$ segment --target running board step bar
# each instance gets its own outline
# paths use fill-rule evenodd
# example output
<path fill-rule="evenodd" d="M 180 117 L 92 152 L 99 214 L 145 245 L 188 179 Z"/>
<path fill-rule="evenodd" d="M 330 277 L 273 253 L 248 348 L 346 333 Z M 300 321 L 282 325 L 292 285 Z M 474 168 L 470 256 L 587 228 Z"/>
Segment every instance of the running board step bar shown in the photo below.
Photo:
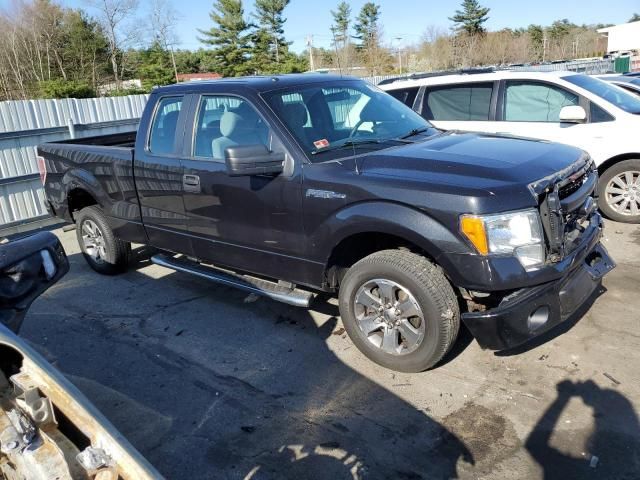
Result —
<path fill-rule="evenodd" d="M 178 271 L 191 274 L 214 282 L 233 287 L 291 305 L 301 307 L 308 307 L 315 294 L 296 288 L 289 288 L 277 283 L 246 275 L 242 275 L 191 261 L 183 257 L 174 257 L 163 254 L 158 254 L 151 257 L 151 261 L 155 264 Z"/>

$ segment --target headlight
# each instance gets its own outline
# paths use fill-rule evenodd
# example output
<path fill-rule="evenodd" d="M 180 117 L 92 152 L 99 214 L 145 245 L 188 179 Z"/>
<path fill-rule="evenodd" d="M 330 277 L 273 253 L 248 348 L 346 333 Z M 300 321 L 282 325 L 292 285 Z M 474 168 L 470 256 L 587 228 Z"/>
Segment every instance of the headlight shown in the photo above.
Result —
<path fill-rule="evenodd" d="M 461 217 L 461 231 L 482 255 L 495 254 L 512 255 L 516 256 L 525 269 L 530 270 L 538 267 L 544 263 L 544 249 L 541 224 L 537 211 L 533 210 L 515 212 L 495 215 L 479 216 L 465 215 Z"/>

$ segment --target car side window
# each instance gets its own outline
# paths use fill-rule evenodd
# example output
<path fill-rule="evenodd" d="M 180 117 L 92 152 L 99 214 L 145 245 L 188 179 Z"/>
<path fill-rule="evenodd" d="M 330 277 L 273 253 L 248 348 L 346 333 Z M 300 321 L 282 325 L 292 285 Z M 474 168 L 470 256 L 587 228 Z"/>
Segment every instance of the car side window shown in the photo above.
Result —
<path fill-rule="evenodd" d="M 593 102 L 590 102 L 590 123 L 598 123 L 611 121 L 615 120 L 614 117 Z"/>
<path fill-rule="evenodd" d="M 421 114 L 425 119 L 438 121 L 489 121 L 491 106 L 491 97 L 493 89 L 493 82 L 430 88 L 425 94 Z"/>
<path fill-rule="evenodd" d="M 233 96 L 215 95 L 217 96 L 203 96 L 200 102 L 195 130 L 193 153 L 195 157 L 207 158 L 217 161 L 224 161 L 226 148 L 237 146 L 262 145 L 269 147 L 270 132 L 268 127 L 262 118 L 247 100 Z"/>
<path fill-rule="evenodd" d="M 406 88 L 387 91 L 389 94 L 395 98 L 411 108 L 413 107 L 414 102 L 419 90 L 419 87 L 409 87 L 411 88 Z"/>
<path fill-rule="evenodd" d="M 578 95 L 559 87 L 544 83 L 521 81 L 508 81 L 506 86 L 503 121 L 522 122 L 558 122 L 561 109 L 566 106 L 575 106 L 580 104 Z"/>
<path fill-rule="evenodd" d="M 165 97 L 160 99 L 157 106 L 151 128 L 148 148 L 151 153 L 159 155 L 167 155 L 175 152 L 175 144 L 176 132 L 180 110 L 181 110 L 183 99 L 182 95 L 177 97 Z"/>

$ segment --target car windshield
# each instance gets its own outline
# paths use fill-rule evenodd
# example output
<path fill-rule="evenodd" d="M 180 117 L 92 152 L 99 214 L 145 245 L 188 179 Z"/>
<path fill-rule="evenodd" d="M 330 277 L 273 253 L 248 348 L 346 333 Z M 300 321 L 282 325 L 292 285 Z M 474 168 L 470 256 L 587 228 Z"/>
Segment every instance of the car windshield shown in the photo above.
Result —
<path fill-rule="evenodd" d="M 363 81 L 352 80 L 330 84 L 304 85 L 283 90 L 274 91 L 264 94 L 264 98 L 288 129 L 311 161 L 320 162 L 403 144 L 437 132 L 428 122 L 400 101 Z"/>
<path fill-rule="evenodd" d="M 585 75 L 571 75 L 564 77 L 564 80 L 584 89 L 604 99 L 615 106 L 629 113 L 640 114 L 640 99 L 616 86 L 601 80 Z"/>

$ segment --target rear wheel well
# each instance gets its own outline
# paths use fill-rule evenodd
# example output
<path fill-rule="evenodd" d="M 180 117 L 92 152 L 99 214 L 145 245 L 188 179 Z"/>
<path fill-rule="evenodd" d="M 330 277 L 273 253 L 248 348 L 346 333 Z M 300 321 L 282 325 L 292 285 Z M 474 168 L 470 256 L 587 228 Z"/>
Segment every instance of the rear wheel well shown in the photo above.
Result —
<path fill-rule="evenodd" d="M 433 260 L 423 249 L 401 237 L 390 234 L 375 232 L 365 232 L 352 235 L 344 239 L 337 245 L 333 249 L 326 266 L 326 279 L 329 287 L 334 288 L 338 287 L 347 270 L 358 261 L 376 252 L 383 250 L 400 249 L 416 253 L 425 257 L 432 261 Z"/>
<path fill-rule="evenodd" d="M 627 153 L 615 156 L 607 160 L 598 166 L 598 173 L 601 177 L 605 171 L 609 168 L 615 164 L 625 160 L 636 159 L 640 159 L 640 152 L 636 152 L 634 153 Z"/>
<path fill-rule="evenodd" d="M 99 204 L 89 192 L 81 188 L 75 188 L 70 191 L 67 196 L 67 202 L 69 210 L 69 213 L 73 219 L 75 214 L 73 213 L 81 210 L 86 207 Z"/>

